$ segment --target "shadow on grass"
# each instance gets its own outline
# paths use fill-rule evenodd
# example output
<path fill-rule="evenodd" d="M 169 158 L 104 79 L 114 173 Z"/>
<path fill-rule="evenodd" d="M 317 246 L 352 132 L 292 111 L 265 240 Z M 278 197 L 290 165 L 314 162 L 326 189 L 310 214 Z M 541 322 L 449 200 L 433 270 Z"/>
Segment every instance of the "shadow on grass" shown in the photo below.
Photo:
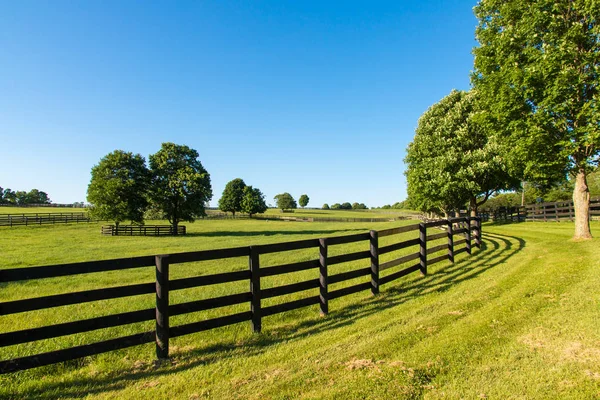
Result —
<path fill-rule="evenodd" d="M 190 232 L 181 237 L 218 237 L 227 236 L 234 237 L 257 236 L 291 235 L 329 235 L 342 232 L 354 232 L 362 229 L 356 228 L 358 229 L 347 229 L 325 230 L 294 230 L 290 231 L 286 230 L 277 230 L 267 231 L 263 230 L 257 231 L 222 231 L 200 232 Z"/>
<path fill-rule="evenodd" d="M 481 250 L 474 252 L 475 258 L 464 257 L 455 263 L 442 266 L 438 268 L 430 267 L 431 273 L 426 276 L 405 281 L 397 286 L 384 290 L 378 295 L 334 311 L 325 317 L 306 318 L 302 321 L 259 334 L 250 336 L 242 342 L 226 342 L 173 354 L 171 359 L 163 362 L 156 362 L 139 371 L 117 370 L 104 377 L 96 377 L 68 379 L 28 391 L 27 397 L 51 399 L 70 397 L 76 398 L 123 389 L 139 380 L 151 379 L 214 363 L 228 358 L 253 356 L 261 354 L 271 346 L 284 342 L 288 343 L 300 340 L 308 336 L 354 324 L 357 319 L 364 318 L 377 312 L 394 307 L 432 292 L 444 292 L 461 282 L 470 280 L 503 263 L 526 247 L 526 242 L 521 238 L 505 235 L 484 233 Z M 72 367 L 80 367 L 82 363 L 76 359 Z"/>

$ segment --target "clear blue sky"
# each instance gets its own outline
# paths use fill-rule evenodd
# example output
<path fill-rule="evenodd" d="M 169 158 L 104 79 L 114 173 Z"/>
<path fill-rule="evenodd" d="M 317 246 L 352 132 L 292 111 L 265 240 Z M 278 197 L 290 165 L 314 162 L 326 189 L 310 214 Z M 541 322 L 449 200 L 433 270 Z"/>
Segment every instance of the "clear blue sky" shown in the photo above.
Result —
<path fill-rule="evenodd" d="M 310 196 L 309 206 L 357 201 L 375 207 L 405 199 L 406 195 L 403 159 L 420 115 L 454 88 L 468 90 L 476 21 L 472 12 L 475 1 L 193 1 L 0 1 L 0 186 L 17 190 L 44 189 L 57 204 L 85 200 L 91 167 L 115 148 L 142 154 L 146 158 L 167 141 L 194 147 L 211 176 L 214 195 L 211 205 L 216 205 L 227 181 L 237 177 L 262 190 L 270 204 L 275 194 L 288 191 L 297 199 L 303 192 Z"/>

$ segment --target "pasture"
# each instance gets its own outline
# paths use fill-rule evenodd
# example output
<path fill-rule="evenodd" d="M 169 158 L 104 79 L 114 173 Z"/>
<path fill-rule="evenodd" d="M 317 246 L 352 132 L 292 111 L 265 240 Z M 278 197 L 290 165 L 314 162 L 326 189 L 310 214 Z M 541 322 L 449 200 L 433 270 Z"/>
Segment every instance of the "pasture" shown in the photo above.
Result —
<path fill-rule="evenodd" d="M 97 398 L 442 398 L 588 398 L 600 395 L 600 336 L 596 328 L 600 301 L 598 241 L 571 243 L 572 223 L 528 223 L 509 225 L 484 225 L 483 249 L 470 258 L 462 253 L 453 265 L 446 261 L 430 267 L 428 276 L 411 275 L 384 287 L 376 298 L 365 292 L 330 302 L 330 315 L 320 318 L 317 305 L 264 319 L 262 334 L 253 334 L 246 323 L 173 339 L 170 362 L 154 362 L 154 345 L 145 345 L 57 365 L 0 376 L 0 397 L 72 398 L 86 396 Z M 269 243 L 340 235 L 395 227 L 412 221 L 377 223 L 304 223 L 237 220 L 219 221 L 207 220 L 188 225 L 187 237 L 102 237 L 99 224 L 4 228 L 0 240 L 0 269 Z M 153 281 L 153 270 L 131 270 L 45 280 L 43 285 L 32 281 L 2 286 L 1 301 L 124 284 Z M 72 320 L 153 306 L 154 296 L 138 296 L 131 298 L 106 301 L 99 306 L 78 305 L 61 308 L 0 317 L 0 332 L 24 329 L 58 321 Z M 143 329 L 153 329 L 153 323 L 143 323 L 0 349 L 0 359 L 75 345 Z M 247 268 L 247 258 L 187 265 L 185 269 L 171 268 L 175 278 Z M 231 283 L 207 290 L 200 288 L 173 293 L 173 302 L 211 297 L 246 289 Z M 315 258 L 305 250 L 297 250 L 288 261 L 275 253 L 264 260 L 269 265 Z M 211 315 L 184 315 L 174 321 L 178 324 L 218 315 L 219 310 L 213 310 Z M 281 279 L 305 280 L 311 272 L 303 271 Z M 350 244 L 336 251 L 360 251 L 365 244 Z M 274 278 L 266 287 L 287 283 Z M 598 233 L 600 224 L 593 223 L 592 229 Z M 349 263 L 339 268 L 356 268 Z"/>

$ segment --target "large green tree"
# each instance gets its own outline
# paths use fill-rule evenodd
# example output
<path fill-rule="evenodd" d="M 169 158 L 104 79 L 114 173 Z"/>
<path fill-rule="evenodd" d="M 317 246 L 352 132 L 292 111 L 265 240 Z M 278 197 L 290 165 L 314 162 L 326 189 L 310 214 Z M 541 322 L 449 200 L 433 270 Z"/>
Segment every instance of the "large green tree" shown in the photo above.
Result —
<path fill-rule="evenodd" d="M 598 162 L 600 147 L 600 112 L 598 108 L 600 76 L 600 28 L 598 24 L 600 13 L 600 2 L 587 0 L 482 0 L 474 9 L 479 22 L 476 35 L 480 45 L 474 49 L 475 58 L 474 85 L 487 103 L 489 122 L 498 133 L 509 155 L 508 164 L 528 181 L 554 181 L 563 179 L 570 173 L 575 181 L 573 196 L 575 208 L 575 238 L 590 238 L 588 173 Z"/>
<path fill-rule="evenodd" d="M 508 175 L 498 146 L 490 140 L 485 125 L 477 123 L 478 107 L 476 92 L 454 91 L 432 106 L 420 117 L 413 141 L 409 144 L 405 161 L 407 165 L 406 173 L 408 185 L 407 189 L 411 205 L 423 211 L 440 211 L 446 213 L 461 208 L 467 203 L 473 216 L 477 210 L 489 197 L 495 191 L 516 186 L 519 183 Z"/>
<path fill-rule="evenodd" d="M 304 195 L 301 195 L 298 202 L 301 207 L 303 208 L 307 206 L 309 202 L 310 199 L 309 198 L 306 194 L 302 194 Z"/>
<path fill-rule="evenodd" d="M 257 188 L 253 188 L 252 186 L 246 186 L 243 191 L 243 195 L 241 203 L 241 211 L 250 215 L 250 217 L 255 214 L 260 213 L 264 213 L 267 209 L 267 207 L 263 193 Z"/>
<path fill-rule="evenodd" d="M 288 210 L 295 209 L 297 208 L 297 204 L 294 198 L 289 193 L 285 192 L 286 193 L 279 194 L 274 197 L 275 202 L 276 200 L 277 207 L 283 211 L 284 210 Z"/>
<path fill-rule="evenodd" d="M 157 207 L 173 226 L 175 235 L 180 221 L 193 222 L 196 217 L 205 216 L 205 205 L 212 197 L 212 191 L 209 173 L 204 168 L 198 159 L 199 155 L 197 151 L 184 145 L 169 143 L 163 143 L 159 152 L 149 156 L 149 161 L 152 178 L 152 189 L 150 193 L 150 197 L 155 207 Z"/>
<path fill-rule="evenodd" d="M 145 163 L 145 159 L 141 155 L 119 150 L 115 150 L 104 157 L 91 169 L 91 178 L 87 192 L 87 201 L 91 204 L 90 213 L 95 218 L 114 221 L 116 225 L 126 220 L 139 223 L 143 222 L 144 213 L 148 205 L 147 194 L 150 181 L 150 175 Z"/>
<path fill-rule="evenodd" d="M 233 216 L 237 212 L 242 211 L 242 201 L 244 197 L 244 190 L 246 186 L 245 182 L 241 178 L 236 178 L 227 183 L 218 204 L 219 204 L 219 209 L 224 212 L 232 212 Z"/>

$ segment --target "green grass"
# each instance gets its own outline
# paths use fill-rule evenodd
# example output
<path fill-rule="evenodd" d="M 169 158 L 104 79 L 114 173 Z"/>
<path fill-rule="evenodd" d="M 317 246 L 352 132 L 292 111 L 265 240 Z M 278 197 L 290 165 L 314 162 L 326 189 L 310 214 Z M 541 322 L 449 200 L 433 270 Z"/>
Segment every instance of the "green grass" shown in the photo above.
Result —
<path fill-rule="evenodd" d="M 84 208 L 57 207 L 14 207 L 0 206 L 0 215 L 5 214 L 42 213 L 79 213 L 88 211 Z"/>
<path fill-rule="evenodd" d="M 332 301 L 328 317 L 318 317 L 318 306 L 264 318 L 262 335 L 252 334 L 248 323 L 173 339 L 171 362 L 155 364 L 152 344 L 0 377 L 0 397 L 13 398 L 250 398 L 254 399 L 423 398 L 557 398 L 587 399 L 600 396 L 600 333 L 596 327 L 600 308 L 600 256 L 598 239 L 586 242 L 569 242 L 574 226 L 569 223 L 530 223 L 509 225 L 484 225 L 484 248 L 471 257 L 462 254 L 454 265 L 444 262 L 431 267 L 427 278 L 414 274 L 385 286 L 378 297 L 363 293 Z M 269 221 L 204 221 L 189 225 L 191 236 L 184 238 L 123 238 L 101 237 L 96 225 L 79 225 L 5 229 L 0 240 L 2 268 L 40 264 L 274 242 L 351 233 L 371 228 L 384 229 L 401 223 L 354 224 L 300 223 Z M 24 283 L 3 286 L 0 301 L 110 285 L 151 281 L 153 273 L 141 270 L 45 280 L 43 285 Z M 39 312 L 0 317 L 1 332 L 48 324 L 55 319 L 76 319 L 153 305 L 152 295 L 100 302 L 95 306 L 62 307 L 53 313 Z M 0 359 L 79 344 L 153 328 L 151 322 L 124 328 L 114 328 L 29 345 L 0 348 Z M 171 268 L 176 277 L 247 268 L 247 260 L 242 258 L 227 262 L 187 264 Z M 174 303 L 245 290 L 247 285 L 232 284 L 173 292 Z M 317 257 L 313 249 L 261 257 L 264 266 Z M 265 281 L 264 287 L 312 278 L 317 271 L 305 271 Z M 226 311 L 217 310 L 199 315 L 177 316 L 172 326 L 221 314 Z M 367 248 L 365 242 L 332 248 L 333 254 Z M 359 262 L 340 266 L 339 271 L 364 265 Z M 600 224 L 593 223 L 593 230 L 597 232 Z"/>

